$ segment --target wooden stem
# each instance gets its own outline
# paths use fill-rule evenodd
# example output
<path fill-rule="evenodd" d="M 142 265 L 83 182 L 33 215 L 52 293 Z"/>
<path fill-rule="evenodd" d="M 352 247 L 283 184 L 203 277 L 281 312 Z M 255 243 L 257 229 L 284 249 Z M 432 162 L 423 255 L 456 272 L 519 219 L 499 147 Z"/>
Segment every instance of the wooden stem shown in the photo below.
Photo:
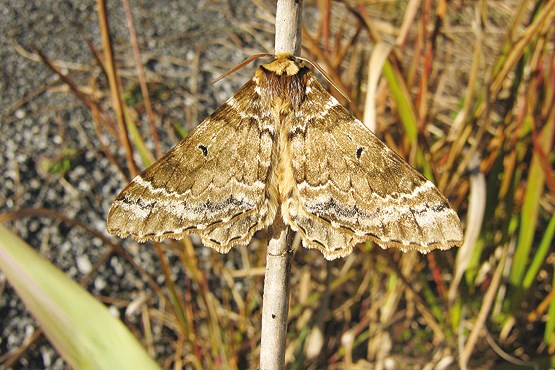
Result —
<path fill-rule="evenodd" d="M 291 252 L 290 248 L 291 242 L 291 232 L 288 226 L 284 225 L 279 213 L 271 228 L 272 236 L 267 249 L 266 270 L 264 284 L 260 362 L 260 370 L 275 370 L 284 368 L 289 302 L 289 289 Z"/>
<path fill-rule="evenodd" d="M 275 53 L 275 54 L 286 53 L 296 55 L 300 55 L 301 47 L 301 36 L 302 14 L 302 0 L 278 0 L 277 4 L 276 17 Z"/>

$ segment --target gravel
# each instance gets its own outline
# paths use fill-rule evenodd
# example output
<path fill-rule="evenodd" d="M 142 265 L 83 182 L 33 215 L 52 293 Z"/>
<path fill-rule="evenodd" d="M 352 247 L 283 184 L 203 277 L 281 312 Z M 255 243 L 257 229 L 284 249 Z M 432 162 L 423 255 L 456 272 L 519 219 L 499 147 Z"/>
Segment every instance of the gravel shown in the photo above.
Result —
<path fill-rule="evenodd" d="M 126 182 L 100 149 L 90 112 L 44 64 L 37 59 L 34 47 L 41 50 L 84 91 L 90 92 L 94 81 L 106 84 L 85 41 L 85 36 L 100 50 L 101 44 L 95 1 L 37 1 L 6 0 L 0 12 L 0 102 L 0 212 L 13 211 L 26 208 L 46 208 L 70 217 L 104 234 L 107 212 L 114 197 Z M 148 75 L 154 85 L 163 88 L 159 99 L 154 99 L 154 108 L 163 123 L 160 132 L 164 151 L 168 149 L 178 140 L 170 127 L 174 122 L 189 130 L 241 85 L 254 70 L 250 66 L 212 87 L 209 82 L 253 52 L 271 52 L 272 26 L 264 19 L 269 14 L 247 1 L 196 1 L 154 2 L 139 0 L 131 4 Z M 73 279 L 78 280 L 91 271 L 93 264 L 107 249 L 102 241 L 51 217 L 24 217 L 8 225 Z M 0 354 L 16 351 L 35 331 L 37 326 L 0 271 Z M 119 257 L 113 256 L 96 274 L 88 289 L 96 296 L 131 298 L 146 285 Z M 126 82 L 136 81 L 127 28 L 121 2 L 108 2 L 111 31 L 121 74 Z M 67 366 L 43 337 L 36 342 L 12 367 L 16 369 L 63 369 Z M 141 248 L 131 251 L 145 269 L 158 279 L 162 279 L 153 249 Z M 45 170 L 47 165 L 57 162 L 62 158 L 67 158 L 67 171 L 55 173 Z M 95 96 L 106 109 L 109 105 L 108 96 Z M 140 124 L 147 124 L 145 112 L 138 112 Z M 95 93 L 108 94 L 105 85 L 97 88 Z M 230 33 L 234 34 L 241 45 L 233 44 L 230 39 Z M 106 135 L 105 142 L 114 149 L 115 142 Z M 245 23 L 258 32 L 243 32 Z M 124 163 L 123 150 L 117 152 L 120 163 Z M 111 308 L 116 314 L 120 313 L 116 307 Z"/>

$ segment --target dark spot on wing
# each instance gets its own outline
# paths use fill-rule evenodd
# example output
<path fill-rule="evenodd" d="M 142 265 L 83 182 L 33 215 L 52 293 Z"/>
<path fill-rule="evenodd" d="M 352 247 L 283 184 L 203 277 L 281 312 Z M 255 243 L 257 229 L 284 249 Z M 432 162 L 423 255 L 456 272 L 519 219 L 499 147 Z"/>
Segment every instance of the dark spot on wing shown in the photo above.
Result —
<path fill-rule="evenodd" d="M 202 152 L 205 157 L 207 157 L 208 153 L 208 148 L 204 145 L 200 144 L 199 146 L 198 144 L 198 147 Z"/>
<path fill-rule="evenodd" d="M 359 147 L 356 152 L 356 155 L 357 159 L 361 159 L 360 158 L 364 150 L 364 148 L 363 147 Z"/>

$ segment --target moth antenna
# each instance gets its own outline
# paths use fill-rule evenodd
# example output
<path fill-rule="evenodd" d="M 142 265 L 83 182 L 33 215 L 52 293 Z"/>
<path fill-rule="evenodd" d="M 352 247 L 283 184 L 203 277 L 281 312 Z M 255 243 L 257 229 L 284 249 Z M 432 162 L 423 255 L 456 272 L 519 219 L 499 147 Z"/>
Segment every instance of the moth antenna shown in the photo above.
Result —
<path fill-rule="evenodd" d="M 214 84 L 228 76 L 234 73 L 252 62 L 257 59 L 263 57 L 274 57 L 274 54 L 262 53 L 261 54 L 257 54 L 250 57 L 245 60 L 220 76 L 213 81 L 212 84 Z"/>
<path fill-rule="evenodd" d="M 348 96 L 338 85 L 334 83 L 330 76 L 326 73 L 324 69 L 314 62 L 308 59 L 301 57 L 296 56 L 294 57 L 298 59 L 308 63 L 320 72 L 323 76 L 340 94 L 347 99 L 348 102 L 352 102 L 351 101 Z"/>

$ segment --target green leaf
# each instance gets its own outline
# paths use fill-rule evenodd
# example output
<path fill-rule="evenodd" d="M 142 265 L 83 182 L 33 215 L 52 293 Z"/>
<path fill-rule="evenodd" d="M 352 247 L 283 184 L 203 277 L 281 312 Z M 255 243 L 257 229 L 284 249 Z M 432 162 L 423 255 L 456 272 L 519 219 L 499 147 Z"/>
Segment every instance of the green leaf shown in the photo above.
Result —
<path fill-rule="evenodd" d="M 99 302 L 84 289 L 45 259 L 21 239 L 0 224 L 0 268 L 32 314 L 40 324 L 47 337 L 63 358 L 75 369 L 160 369 L 137 340 L 128 330 L 120 320 L 111 316 L 106 307 Z"/>
<path fill-rule="evenodd" d="M 545 174 L 541 166 L 541 159 L 536 151 L 534 152 L 531 162 L 523 204 L 520 216 L 521 218 L 518 239 L 518 243 L 515 250 L 513 267 L 509 276 L 510 283 L 516 287 L 522 287 L 524 275 L 529 267 L 529 262 L 540 211 L 540 202 L 542 197 L 545 180 Z M 538 140 L 541 148 L 544 152 L 549 153 L 553 140 L 553 134 L 555 126 L 555 122 L 549 122 L 542 130 Z"/>

